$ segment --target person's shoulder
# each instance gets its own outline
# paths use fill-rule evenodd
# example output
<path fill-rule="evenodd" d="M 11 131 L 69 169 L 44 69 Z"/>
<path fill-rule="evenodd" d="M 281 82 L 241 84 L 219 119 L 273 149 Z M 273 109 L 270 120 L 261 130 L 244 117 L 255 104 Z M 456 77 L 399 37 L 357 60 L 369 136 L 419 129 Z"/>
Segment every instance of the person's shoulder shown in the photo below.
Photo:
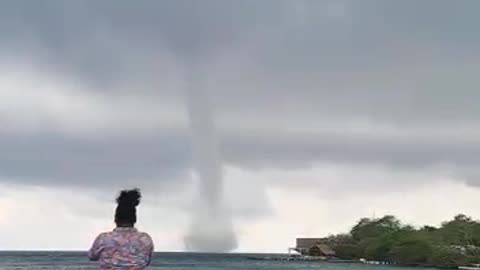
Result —
<path fill-rule="evenodd" d="M 140 237 L 151 238 L 151 237 L 148 233 L 140 231 L 139 230 Z"/>
<path fill-rule="evenodd" d="M 110 231 L 104 231 L 106 232 L 102 232 L 96 237 L 99 238 L 107 238 L 111 236 L 112 232 Z"/>
<path fill-rule="evenodd" d="M 153 241 L 151 237 L 148 233 L 139 231 L 139 236 L 140 238 L 150 242 L 154 242 Z"/>
<path fill-rule="evenodd" d="M 96 238 L 95 239 L 95 244 L 98 245 L 102 244 L 103 243 L 109 239 L 110 237 L 110 236 L 109 232 L 103 232 L 99 234 L 98 234 Z"/>

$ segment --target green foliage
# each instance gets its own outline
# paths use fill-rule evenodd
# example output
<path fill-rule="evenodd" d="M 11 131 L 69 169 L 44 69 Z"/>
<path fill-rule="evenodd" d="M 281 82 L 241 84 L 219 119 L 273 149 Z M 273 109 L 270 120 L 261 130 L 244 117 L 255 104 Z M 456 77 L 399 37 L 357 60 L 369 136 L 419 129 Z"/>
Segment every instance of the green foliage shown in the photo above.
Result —
<path fill-rule="evenodd" d="M 340 258 L 349 260 L 356 259 L 358 258 L 358 254 L 360 254 L 359 246 L 355 244 L 341 244 L 336 246 L 335 245 L 336 256 Z"/>
<path fill-rule="evenodd" d="M 393 216 L 387 215 L 382 218 L 378 219 L 372 219 L 364 218 L 360 220 L 358 224 L 354 226 L 350 233 L 355 240 L 360 241 L 364 239 L 381 236 L 386 233 L 393 232 L 400 229 L 401 225 L 400 221 Z"/>
<path fill-rule="evenodd" d="M 338 257 L 344 259 L 356 259 L 363 258 L 369 260 L 384 261 L 407 265 L 439 266 L 448 267 L 480 263 L 480 223 L 465 215 L 459 214 L 450 221 L 444 222 L 440 228 L 429 226 L 424 226 L 419 229 L 401 223 L 396 217 L 388 215 L 378 219 L 363 218 L 353 227 L 349 234 L 335 235 L 328 237 L 328 242 L 336 252 Z"/>
<path fill-rule="evenodd" d="M 418 238 L 413 236 L 399 241 L 394 245 L 390 251 L 390 259 L 392 259 L 396 262 L 402 264 L 427 264 L 432 253 L 432 245 L 426 239 Z"/>

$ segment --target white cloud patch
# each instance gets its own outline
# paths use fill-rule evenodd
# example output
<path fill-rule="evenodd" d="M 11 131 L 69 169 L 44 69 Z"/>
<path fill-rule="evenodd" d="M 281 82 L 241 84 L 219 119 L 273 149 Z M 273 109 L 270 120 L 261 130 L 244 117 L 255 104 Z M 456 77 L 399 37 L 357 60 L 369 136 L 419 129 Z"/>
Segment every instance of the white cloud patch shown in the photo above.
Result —
<path fill-rule="evenodd" d="M 287 248 L 294 244 L 295 237 L 304 236 L 320 236 L 347 231 L 362 217 L 375 215 L 394 214 L 406 222 L 418 226 L 426 224 L 436 225 L 460 212 L 475 216 L 480 215 L 479 204 L 479 190 L 445 178 L 438 182 L 426 184 L 420 188 L 413 186 L 398 191 L 376 190 L 365 194 L 361 192 L 348 192 L 348 196 L 341 196 L 337 198 L 316 192 L 312 186 L 309 191 L 291 190 L 272 186 L 265 189 L 271 209 L 270 214 L 257 218 L 236 219 L 236 230 L 240 237 L 240 246 L 237 252 L 286 252 Z M 0 237 L 3 239 L 1 249 L 53 249 L 83 250 L 88 247 L 97 233 L 101 231 L 110 230 L 113 226 L 113 216 L 114 204 L 111 198 L 116 194 L 104 193 L 100 196 L 89 193 L 77 193 L 73 194 L 61 189 L 21 188 L 3 185 L 1 199 L 2 209 L 0 213 Z M 171 207 L 168 202 L 171 199 L 157 201 L 154 193 L 147 192 L 144 201 L 139 209 L 139 228 L 149 232 L 155 240 L 158 250 L 174 251 L 183 250 L 183 233 L 188 223 L 188 213 Z M 248 192 L 239 193 L 237 188 L 232 188 L 227 194 L 236 194 L 233 199 L 240 205 L 258 204 L 258 197 Z M 253 187 L 260 181 L 268 181 L 268 177 L 256 177 L 242 182 L 247 187 Z M 249 174 L 233 169 L 228 175 L 227 179 L 239 181 L 231 175 L 241 177 Z M 275 173 L 275 177 L 289 178 L 289 174 Z M 184 194 L 180 196 L 184 202 L 190 199 Z M 340 174 L 339 171 L 331 170 L 330 175 Z M 355 181 L 356 176 L 350 176 L 350 182 Z M 322 189 L 323 184 L 317 183 L 318 189 Z M 447 201 L 444 194 L 449 194 Z M 332 195 L 338 193 L 332 190 Z"/>

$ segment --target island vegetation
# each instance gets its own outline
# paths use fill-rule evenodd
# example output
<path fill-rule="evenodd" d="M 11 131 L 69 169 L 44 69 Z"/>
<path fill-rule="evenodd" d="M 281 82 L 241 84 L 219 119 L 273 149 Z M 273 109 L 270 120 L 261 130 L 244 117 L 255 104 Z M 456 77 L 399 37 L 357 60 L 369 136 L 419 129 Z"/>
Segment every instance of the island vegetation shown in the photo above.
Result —
<path fill-rule="evenodd" d="M 327 238 L 328 244 L 335 250 L 337 258 L 344 259 L 362 259 L 404 265 L 446 267 L 453 267 L 476 264 L 480 264 L 480 223 L 465 215 L 459 214 L 449 221 L 444 222 L 438 227 L 429 226 L 417 227 L 405 224 L 394 216 L 389 215 L 379 218 L 363 218 L 346 234 L 332 235 Z"/>

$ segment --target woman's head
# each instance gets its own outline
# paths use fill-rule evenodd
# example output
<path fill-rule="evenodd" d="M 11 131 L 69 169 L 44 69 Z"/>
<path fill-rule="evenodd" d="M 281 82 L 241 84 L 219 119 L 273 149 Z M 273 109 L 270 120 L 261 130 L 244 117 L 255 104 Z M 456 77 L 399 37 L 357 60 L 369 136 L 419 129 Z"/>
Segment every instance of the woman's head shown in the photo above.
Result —
<path fill-rule="evenodd" d="M 117 226 L 133 226 L 136 222 L 136 207 L 140 204 L 141 194 L 138 189 L 134 189 L 130 190 L 122 190 L 116 200 L 117 202 L 117 207 L 115 213 L 115 222 Z"/>

